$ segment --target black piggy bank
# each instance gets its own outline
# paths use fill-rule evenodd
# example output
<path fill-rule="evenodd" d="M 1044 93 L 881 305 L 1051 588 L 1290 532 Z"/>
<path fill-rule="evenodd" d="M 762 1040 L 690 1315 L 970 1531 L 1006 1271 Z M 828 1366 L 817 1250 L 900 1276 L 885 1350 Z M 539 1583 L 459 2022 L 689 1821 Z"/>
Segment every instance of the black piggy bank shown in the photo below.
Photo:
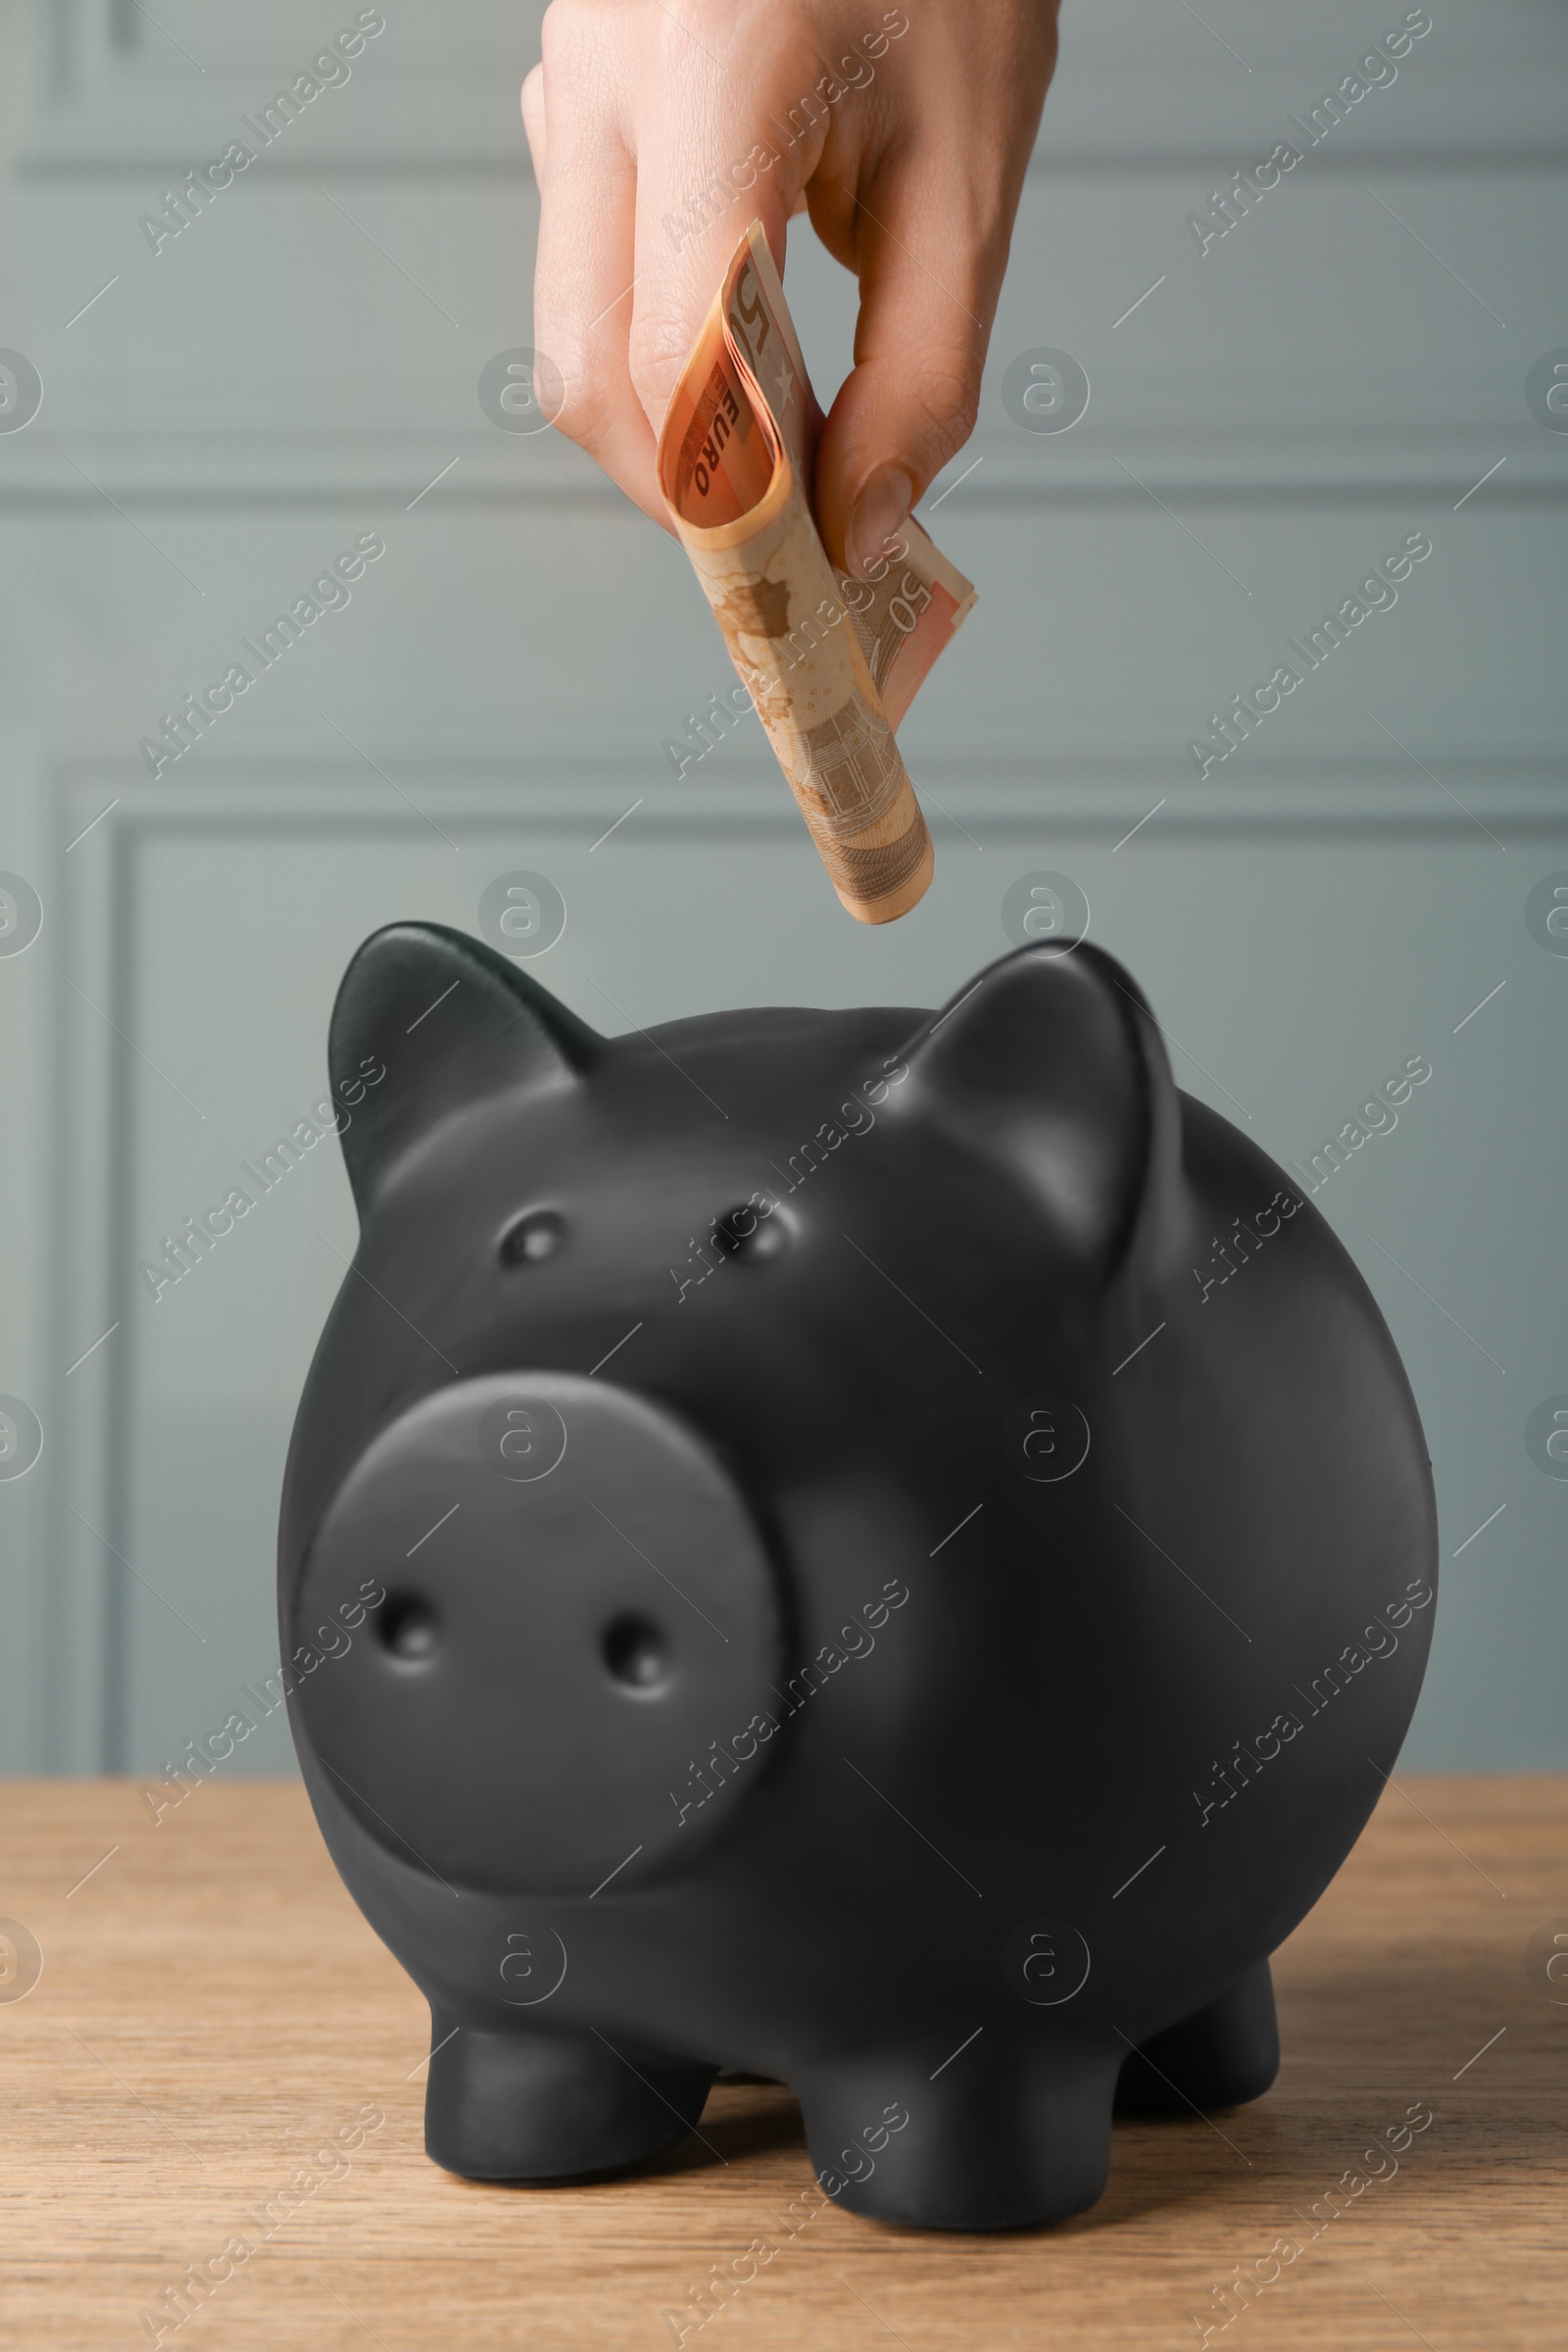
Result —
<path fill-rule="evenodd" d="M 456 2174 L 514 2182 L 576 2177 L 648 2159 L 696 2127 L 716 2069 L 753 2070 L 794 2087 L 820 2184 L 856 2212 L 906 2225 L 975 2230 L 1045 2224 L 1091 2206 L 1106 2180 L 1113 2110 L 1207 2111 L 1265 2091 L 1279 2062 L 1268 1956 L 1320 1895 L 1383 1790 L 1413 1709 L 1429 1644 L 1437 1546 L 1430 1468 L 1409 1388 L 1374 1300 L 1325 1222 L 1258 1148 L 1174 1086 L 1152 1014 L 1123 968 L 1092 947 L 1009 955 L 934 1015 L 910 1009 L 729 1011 L 607 1040 L 478 941 L 412 922 L 379 931 L 349 966 L 330 1027 L 333 1083 L 384 1063 L 342 1136 L 362 1238 L 316 1355 L 294 1432 L 281 1513 L 279 1615 L 300 1762 L 326 1843 L 359 1905 L 431 2003 L 426 2146 Z"/>

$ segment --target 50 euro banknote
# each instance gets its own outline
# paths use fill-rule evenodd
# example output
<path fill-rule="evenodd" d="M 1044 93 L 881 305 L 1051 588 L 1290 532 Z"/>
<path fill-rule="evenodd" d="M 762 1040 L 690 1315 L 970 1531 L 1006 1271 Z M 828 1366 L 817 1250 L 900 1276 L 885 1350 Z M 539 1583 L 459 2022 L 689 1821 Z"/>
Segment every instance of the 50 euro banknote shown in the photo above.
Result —
<path fill-rule="evenodd" d="M 761 222 L 743 237 L 682 372 L 659 438 L 659 480 L 676 527 L 839 898 L 853 915 L 870 924 L 893 920 L 918 902 L 933 876 L 933 846 L 893 734 L 921 682 L 975 602 L 975 590 L 910 518 L 888 556 L 860 579 L 835 568 L 825 552 L 809 503 L 812 459 L 822 420 Z"/>

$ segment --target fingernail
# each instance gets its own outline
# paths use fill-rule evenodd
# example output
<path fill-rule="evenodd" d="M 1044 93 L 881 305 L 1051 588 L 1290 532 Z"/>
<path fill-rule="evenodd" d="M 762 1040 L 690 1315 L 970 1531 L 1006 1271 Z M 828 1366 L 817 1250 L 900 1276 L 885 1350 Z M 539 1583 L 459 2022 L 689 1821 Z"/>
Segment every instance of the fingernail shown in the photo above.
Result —
<path fill-rule="evenodd" d="M 847 565 L 852 572 L 861 577 L 895 551 L 892 546 L 910 512 L 914 496 L 913 478 L 900 465 L 890 462 L 875 467 L 865 482 L 852 512 L 846 535 Z"/>

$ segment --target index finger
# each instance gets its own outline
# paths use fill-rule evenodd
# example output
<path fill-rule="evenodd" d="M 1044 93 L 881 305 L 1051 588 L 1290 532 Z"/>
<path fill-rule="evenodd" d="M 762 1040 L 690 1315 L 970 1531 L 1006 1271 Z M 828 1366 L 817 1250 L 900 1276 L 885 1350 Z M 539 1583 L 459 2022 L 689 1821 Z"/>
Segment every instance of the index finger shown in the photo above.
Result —
<path fill-rule="evenodd" d="M 595 23 L 553 8 L 545 18 L 543 62 L 524 85 L 524 108 L 540 189 L 540 223 L 534 284 L 534 345 L 560 372 L 564 392 L 553 424 L 586 451 L 646 514 L 668 529 L 668 515 L 655 474 L 653 430 L 632 382 L 628 359 L 632 295 L 635 287 L 636 168 L 622 123 L 620 56 Z"/>

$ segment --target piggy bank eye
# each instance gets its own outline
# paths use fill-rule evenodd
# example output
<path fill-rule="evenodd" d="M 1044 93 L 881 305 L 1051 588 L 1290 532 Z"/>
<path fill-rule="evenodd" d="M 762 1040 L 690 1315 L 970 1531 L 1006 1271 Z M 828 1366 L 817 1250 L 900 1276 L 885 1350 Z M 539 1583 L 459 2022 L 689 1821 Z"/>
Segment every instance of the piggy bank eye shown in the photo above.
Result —
<path fill-rule="evenodd" d="M 416 1594 L 394 1595 L 378 1620 L 377 1631 L 383 1646 L 391 1656 L 407 1664 L 423 1664 L 432 1658 L 439 1644 L 439 1626 L 434 1611 Z"/>
<path fill-rule="evenodd" d="M 500 1244 L 499 1256 L 504 1266 L 535 1264 L 553 1255 L 563 1243 L 565 1232 L 564 1220 L 554 1210 L 542 1209 L 528 1212 L 515 1220 L 507 1230 Z"/>
<path fill-rule="evenodd" d="M 731 1208 L 714 1222 L 713 1236 L 715 1245 L 727 1256 L 744 1263 L 760 1263 L 777 1256 L 786 1245 L 786 1231 L 783 1219 L 776 1209 L 764 1212 L 747 1202 Z"/>

